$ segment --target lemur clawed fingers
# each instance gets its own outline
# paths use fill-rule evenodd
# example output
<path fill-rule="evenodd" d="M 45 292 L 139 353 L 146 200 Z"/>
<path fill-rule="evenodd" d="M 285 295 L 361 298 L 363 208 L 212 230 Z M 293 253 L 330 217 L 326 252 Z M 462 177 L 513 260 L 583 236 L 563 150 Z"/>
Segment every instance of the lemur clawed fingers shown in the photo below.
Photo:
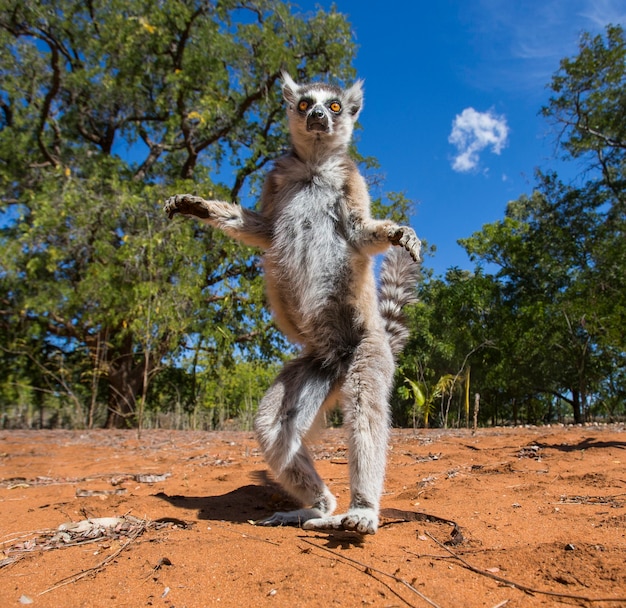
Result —
<path fill-rule="evenodd" d="M 410 254 L 414 261 L 419 263 L 421 260 L 420 251 L 421 253 L 421 242 L 412 228 L 407 226 L 400 226 L 390 230 L 389 240 L 393 245 L 400 246 L 407 250 Z"/>
<path fill-rule="evenodd" d="M 188 194 L 180 194 L 167 199 L 164 206 L 164 211 L 171 220 L 176 213 L 184 215 L 194 216 L 201 219 L 205 219 L 209 217 L 208 202 L 201 197 Z"/>
<path fill-rule="evenodd" d="M 163 209 L 169 219 L 172 219 L 175 214 L 179 212 L 177 208 L 176 200 L 179 195 L 177 195 L 166 199 Z"/>

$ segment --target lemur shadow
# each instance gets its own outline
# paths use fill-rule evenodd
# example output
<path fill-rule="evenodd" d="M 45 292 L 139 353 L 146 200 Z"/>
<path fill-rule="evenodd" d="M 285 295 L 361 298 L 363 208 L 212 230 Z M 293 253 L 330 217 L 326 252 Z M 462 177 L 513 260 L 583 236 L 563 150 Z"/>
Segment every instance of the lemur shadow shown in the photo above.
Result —
<path fill-rule="evenodd" d="M 269 478 L 265 471 L 253 472 L 252 479 L 260 483 L 242 486 L 223 495 L 211 496 L 198 496 L 170 495 L 160 492 L 154 496 L 165 501 L 178 508 L 196 511 L 200 520 L 226 521 L 236 523 L 243 523 L 264 518 L 279 510 L 291 510 L 299 507 L 287 496 L 279 485 Z"/>
<path fill-rule="evenodd" d="M 554 449 L 565 452 L 571 452 L 595 449 L 609 448 L 614 447 L 620 449 L 626 449 L 626 442 L 618 441 L 603 441 L 599 440 L 595 437 L 588 437 L 575 444 L 564 444 L 541 442 L 536 442 L 536 445 L 543 449 Z"/>
<path fill-rule="evenodd" d="M 355 547 L 364 547 L 364 536 L 356 532 L 346 531 L 333 531 L 322 531 L 316 532 L 314 536 L 306 535 L 308 536 L 300 535 L 297 537 L 310 543 L 311 545 L 316 545 L 310 541 L 316 539 L 325 542 L 324 548 L 333 549 L 348 550 Z"/>
<path fill-rule="evenodd" d="M 287 511 L 296 509 L 301 506 L 294 502 L 284 491 L 281 486 L 271 479 L 265 471 L 256 471 L 250 477 L 259 483 L 242 486 L 226 494 L 215 496 L 196 496 L 170 495 L 160 492 L 154 496 L 178 508 L 196 511 L 200 520 L 225 521 L 235 523 L 243 523 L 260 520 L 271 515 L 277 511 Z M 326 547 L 332 549 L 348 549 L 355 546 L 363 546 L 363 537 L 355 532 L 329 531 L 327 532 L 317 532 L 313 538 L 318 538 L 326 541 Z"/>

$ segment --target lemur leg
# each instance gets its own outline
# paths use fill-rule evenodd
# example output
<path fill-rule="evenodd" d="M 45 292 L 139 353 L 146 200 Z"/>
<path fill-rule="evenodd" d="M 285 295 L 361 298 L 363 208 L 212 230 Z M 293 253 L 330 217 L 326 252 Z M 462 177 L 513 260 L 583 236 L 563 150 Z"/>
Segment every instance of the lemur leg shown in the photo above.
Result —
<path fill-rule="evenodd" d="M 259 213 L 234 204 L 213 200 L 206 200 L 198 196 L 182 194 L 167 198 L 163 209 L 171 220 L 175 214 L 179 214 L 195 217 L 216 228 L 220 229 L 230 236 L 249 245 L 260 247 L 264 249 L 269 247 L 271 243 L 271 235 L 266 220 Z"/>
<path fill-rule="evenodd" d="M 356 531 L 362 534 L 372 534 L 377 531 L 379 506 L 384 480 L 389 431 L 389 408 L 388 401 L 393 382 L 394 362 L 387 338 L 380 333 L 362 341 L 349 368 L 342 389 L 342 401 L 345 413 L 344 423 L 348 430 L 351 501 L 347 513 L 308 520 L 302 527 L 308 529 L 339 529 Z"/>
<path fill-rule="evenodd" d="M 315 470 L 313 462 L 303 442 L 325 402 L 332 393 L 337 380 L 337 372 L 325 367 L 309 356 L 302 355 L 285 366 L 260 403 L 255 425 L 255 429 L 266 459 L 283 488 L 303 504 L 304 508 L 290 512 L 279 512 L 259 523 L 263 525 L 300 525 L 309 519 L 322 517 L 332 513 L 336 505 L 335 498 Z"/>

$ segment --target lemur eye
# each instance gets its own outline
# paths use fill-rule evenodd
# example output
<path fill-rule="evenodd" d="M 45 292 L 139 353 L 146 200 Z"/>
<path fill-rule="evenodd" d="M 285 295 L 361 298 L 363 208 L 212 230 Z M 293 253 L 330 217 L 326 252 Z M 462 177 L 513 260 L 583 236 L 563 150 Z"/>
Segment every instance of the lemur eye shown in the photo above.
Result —
<path fill-rule="evenodd" d="M 298 105 L 298 107 L 299 111 L 304 112 L 306 112 L 309 106 L 309 102 L 306 100 L 301 100 Z"/>
<path fill-rule="evenodd" d="M 333 101 L 329 106 L 330 110 L 335 113 L 339 113 L 340 112 L 342 108 L 341 104 L 337 101 Z"/>

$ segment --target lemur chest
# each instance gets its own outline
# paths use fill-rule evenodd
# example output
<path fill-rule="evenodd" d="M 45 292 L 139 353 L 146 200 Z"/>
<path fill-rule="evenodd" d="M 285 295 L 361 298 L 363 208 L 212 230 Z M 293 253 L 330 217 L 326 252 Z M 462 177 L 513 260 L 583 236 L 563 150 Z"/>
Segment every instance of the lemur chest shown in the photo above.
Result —
<path fill-rule="evenodd" d="M 274 233 L 272 245 L 265 253 L 265 267 L 270 303 L 280 324 L 291 336 L 295 330 L 298 335 L 295 339 L 310 342 L 326 327 L 334 334 L 340 332 L 336 325 L 337 321 L 345 317 L 347 308 L 352 306 L 358 255 L 351 244 L 350 235 L 349 210 L 344 189 L 326 181 L 309 180 L 285 185 L 277 199 L 274 215 Z"/>
<path fill-rule="evenodd" d="M 310 182 L 283 200 L 275 220 L 275 245 L 283 250 L 287 250 L 299 258 L 311 248 L 332 248 L 339 257 L 344 253 L 347 246 L 346 222 L 348 213 L 345 197 L 341 191 L 329 184 Z M 315 251 L 307 253 L 306 258 L 314 257 Z"/>

